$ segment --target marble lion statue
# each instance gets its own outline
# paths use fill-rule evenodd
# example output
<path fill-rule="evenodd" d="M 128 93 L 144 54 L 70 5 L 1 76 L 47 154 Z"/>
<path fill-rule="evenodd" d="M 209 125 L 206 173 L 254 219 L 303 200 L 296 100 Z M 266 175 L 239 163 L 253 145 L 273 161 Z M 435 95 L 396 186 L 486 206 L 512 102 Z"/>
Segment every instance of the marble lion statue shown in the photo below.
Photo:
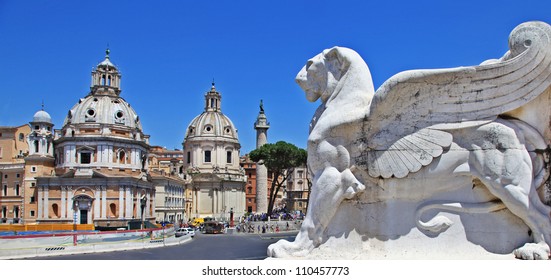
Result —
<path fill-rule="evenodd" d="M 307 215 L 298 234 L 293 242 L 282 240 L 268 247 L 268 257 L 297 257 L 306 256 L 323 242 L 323 235 L 343 201 L 352 199 L 375 188 L 383 182 L 392 189 L 367 196 L 374 201 L 391 201 L 398 198 L 415 198 L 421 200 L 430 193 L 451 191 L 457 188 L 472 188 L 476 185 L 485 187 L 494 198 L 485 202 L 460 204 L 432 203 L 421 204 L 416 210 L 418 218 L 427 209 L 435 208 L 473 213 L 488 212 L 506 209 L 524 222 L 531 232 L 531 241 L 513 251 L 515 257 L 523 259 L 548 259 L 550 254 L 551 234 L 550 208 L 542 200 L 542 190 L 549 177 L 549 145 L 551 141 L 551 26 L 542 22 L 527 22 L 516 27 L 511 33 L 509 40 L 509 51 L 500 59 L 486 61 L 476 66 L 445 69 L 406 71 L 393 76 L 375 91 L 368 66 L 355 51 L 340 46 L 328 49 L 310 59 L 298 74 L 296 80 L 310 102 L 320 100 L 321 104 L 312 119 L 308 141 L 308 167 L 313 177 L 313 183 Z M 428 221 L 416 221 L 417 227 L 429 232 L 441 232 L 453 225 L 445 216 L 437 215 Z"/>

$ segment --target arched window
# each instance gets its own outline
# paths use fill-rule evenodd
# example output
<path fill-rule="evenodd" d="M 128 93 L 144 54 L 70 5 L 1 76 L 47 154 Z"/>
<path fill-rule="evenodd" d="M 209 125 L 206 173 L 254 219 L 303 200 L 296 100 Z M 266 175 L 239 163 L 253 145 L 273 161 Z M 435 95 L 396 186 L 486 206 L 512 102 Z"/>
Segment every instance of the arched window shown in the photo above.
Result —
<path fill-rule="evenodd" d="M 126 162 L 126 155 L 124 150 L 120 150 L 118 154 L 119 162 L 120 163 L 125 164 Z"/>
<path fill-rule="evenodd" d="M 59 209 L 58 205 L 54 203 L 52 206 L 53 213 L 54 217 L 52 218 L 58 218 L 59 216 Z"/>
<path fill-rule="evenodd" d="M 116 212 L 117 208 L 116 210 L 116 205 L 115 203 L 111 203 L 110 206 L 110 214 L 112 217 L 116 217 L 117 212 L 116 214 Z"/>
<path fill-rule="evenodd" d="M 19 135 L 19 141 L 24 141 L 24 135 L 25 134 L 21 133 Z"/>
<path fill-rule="evenodd" d="M 105 85 L 106 82 L 105 75 L 102 75 L 101 80 L 101 85 Z"/>
<path fill-rule="evenodd" d="M 109 75 L 107 79 L 107 85 L 110 86 L 111 86 L 111 76 Z"/>

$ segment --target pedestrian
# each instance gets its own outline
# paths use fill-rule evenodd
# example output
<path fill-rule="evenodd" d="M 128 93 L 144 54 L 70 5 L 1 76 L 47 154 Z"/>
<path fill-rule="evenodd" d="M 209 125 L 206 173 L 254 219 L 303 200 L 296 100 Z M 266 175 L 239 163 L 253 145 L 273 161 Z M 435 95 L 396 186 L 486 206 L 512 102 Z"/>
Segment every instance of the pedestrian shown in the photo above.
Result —
<path fill-rule="evenodd" d="M 278 224 L 276 227 L 276 232 L 279 232 L 280 231 L 279 226 Z"/>

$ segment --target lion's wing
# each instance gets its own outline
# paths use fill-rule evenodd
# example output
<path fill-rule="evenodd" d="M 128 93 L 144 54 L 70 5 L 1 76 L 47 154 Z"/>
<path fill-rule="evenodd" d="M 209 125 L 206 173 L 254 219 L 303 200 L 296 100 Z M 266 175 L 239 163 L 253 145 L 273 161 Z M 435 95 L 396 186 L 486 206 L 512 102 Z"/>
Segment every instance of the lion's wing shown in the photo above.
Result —
<path fill-rule="evenodd" d="M 507 59 L 493 64 L 448 69 L 407 71 L 398 74 L 386 81 L 377 91 L 371 104 L 368 118 L 364 122 L 364 129 L 361 141 L 364 148 L 363 160 L 357 159 L 360 164 L 365 164 L 371 176 L 388 178 L 392 176 L 403 177 L 410 172 L 415 172 L 442 154 L 444 148 L 449 146 L 453 140 L 450 133 L 436 129 L 435 125 L 447 124 L 457 127 L 492 120 L 499 115 L 520 107 L 537 97 L 551 85 L 551 26 L 541 22 L 529 22 L 519 26 L 512 32 L 509 40 L 510 48 Z"/>

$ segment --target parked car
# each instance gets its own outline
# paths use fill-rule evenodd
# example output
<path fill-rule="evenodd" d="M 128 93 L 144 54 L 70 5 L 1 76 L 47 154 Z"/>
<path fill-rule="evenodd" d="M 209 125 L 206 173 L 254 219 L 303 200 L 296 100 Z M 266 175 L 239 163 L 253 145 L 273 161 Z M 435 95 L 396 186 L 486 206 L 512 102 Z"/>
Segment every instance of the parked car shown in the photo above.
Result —
<path fill-rule="evenodd" d="M 191 228 L 180 228 L 175 231 L 175 236 L 178 237 L 184 236 L 187 235 L 191 236 L 193 238 L 195 234 L 195 231 Z"/>
<path fill-rule="evenodd" d="M 185 228 L 188 233 L 188 235 L 189 235 L 193 238 L 195 235 L 195 230 L 192 228 L 188 227 L 186 228 Z"/>

